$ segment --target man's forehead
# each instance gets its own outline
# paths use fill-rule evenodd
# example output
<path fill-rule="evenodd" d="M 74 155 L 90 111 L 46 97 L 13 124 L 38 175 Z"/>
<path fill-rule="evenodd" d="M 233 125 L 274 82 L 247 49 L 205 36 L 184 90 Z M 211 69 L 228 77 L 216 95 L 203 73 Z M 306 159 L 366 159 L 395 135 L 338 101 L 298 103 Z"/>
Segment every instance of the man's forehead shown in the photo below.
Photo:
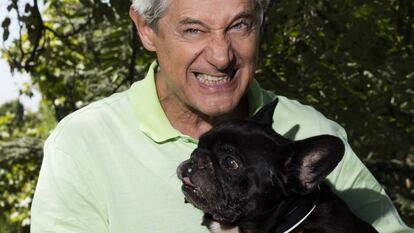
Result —
<path fill-rule="evenodd" d="M 223 22 L 230 21 L 234 20 L 238 18 L 247 18 L 254 17 L 255 11 L 255 0 L 172 0 L 171 4 L 166 16 L 168 17 L 168 14 L 172 14 L 175 19 L 181 24 L 201 24 L 214 23 L 212 24 Z"/>

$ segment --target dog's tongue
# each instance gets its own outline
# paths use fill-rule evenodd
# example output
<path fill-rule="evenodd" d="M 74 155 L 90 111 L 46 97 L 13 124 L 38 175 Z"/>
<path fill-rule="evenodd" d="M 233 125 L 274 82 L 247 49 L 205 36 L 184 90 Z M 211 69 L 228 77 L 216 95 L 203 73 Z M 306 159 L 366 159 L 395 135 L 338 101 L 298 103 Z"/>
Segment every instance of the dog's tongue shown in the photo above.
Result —
<path fill-rule="evenodd" d="M 183 177 L 182 180 L 184 184 L 192 187 L 196 187 L 195 186 L 191 181 L 189 177 Z"/>

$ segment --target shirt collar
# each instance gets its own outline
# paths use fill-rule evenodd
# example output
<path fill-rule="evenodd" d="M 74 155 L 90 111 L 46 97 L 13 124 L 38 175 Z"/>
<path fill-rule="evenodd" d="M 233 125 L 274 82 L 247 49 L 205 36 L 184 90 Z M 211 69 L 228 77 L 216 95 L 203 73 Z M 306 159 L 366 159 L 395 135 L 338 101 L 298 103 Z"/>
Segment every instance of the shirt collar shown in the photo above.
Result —
<path fill-rule="evenodd" d="M 130 89 L 130 101 L 136 116 L 138 119 L 139 126 L 141 131 L 153 140 L 158 143 L 164 142 L 181 136 L 182 134 L 172 126 L 164 112 L 158 98 L 155 82 L 155 71 L 158 63 L 155 60 L 150 66 L 146 76 L 143 80 L 134 83 Z"/>
<path fill-rule="evenodd" d="M 162 108 L 157 94 L 155 82 L 155 71 L 157 67 L 157 63 L 155 60 L 150 66 L 146 76 L 143 80 L 134 83 L 129 90 L 129 96 L 131 105 L 138 120 L 140 130 L 154 141 L 158 143 L 162 143 L 182 137 L 192 139 L 188 136 L 184 135 L 173 127 L 171 124 Z M 262 90 L 257 82 L 254 78 L 248 87 L 247 94 L 249 105 L 249 115 L 252 115 L 262 107 L 264 102 Z"/>

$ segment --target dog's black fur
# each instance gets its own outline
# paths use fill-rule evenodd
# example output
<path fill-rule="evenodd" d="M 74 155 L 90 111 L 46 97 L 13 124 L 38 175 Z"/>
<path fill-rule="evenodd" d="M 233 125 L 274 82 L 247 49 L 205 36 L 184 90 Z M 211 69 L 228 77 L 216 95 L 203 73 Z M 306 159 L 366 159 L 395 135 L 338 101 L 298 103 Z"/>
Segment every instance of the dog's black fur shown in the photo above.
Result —
<path fill-rule="evenodd" d="M 235 120 L 224 123 L 214 128 L 200 137 L 198 148 L 194 150 L 190 159 L 183 162 L 177 169 L 178 176 L 183 182 L 182 188 L 186 200 L 205 213 L 204 222 L 212 232 L 225 232 L 212 229 L 213 223 L 217 222 L 228 227 L 237 226 L 239 232 L 259 233 L 282 232 L 279 228 L 302 203 L 316 202 L 316 206 L 308 217 L 291 232 L 355 233 L 360 232 L 366 233 L 377 232 L 373 227 L 352 214 L 345 202 L 338 198 L 323 181 L 328 174 L 335 168 L 342 158 L 344 153 L 344 146 L 342 141 L 337 137 L 326 135 L 312 137 L 304 140 L 296 141 L 289 140 L 276 133 L 271 127 L 274 109 L 277 104 L 277 100 L 263 107 L 253 118 L 246 120 Z M 306 201 L 310 196 L 315 197 L 311 201 Z"/>

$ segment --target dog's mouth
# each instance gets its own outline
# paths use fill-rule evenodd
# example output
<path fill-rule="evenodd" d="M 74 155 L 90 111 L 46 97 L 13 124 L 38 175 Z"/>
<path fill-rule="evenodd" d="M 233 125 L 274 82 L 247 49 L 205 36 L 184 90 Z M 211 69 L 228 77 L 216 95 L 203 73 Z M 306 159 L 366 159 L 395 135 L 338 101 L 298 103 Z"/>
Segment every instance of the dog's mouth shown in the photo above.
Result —
<path fill-rule="evenodd" d="M 195 185 L 194 184 L 189 177 L 183 177 L 182 180 L 183 185 L 183 189 L 187 190 L 191 190 L 195 192 L 197 190 L 197 186 Z"/>
<path fill-rule="evenodd" d="M 197 186 L 191 181 L 190 177 L 181 177 L 182 184 L 182 188 L 184 192 L 189 192 L 194 193 L 198 191 L 199 187 Z"/>
<path fill-rule="evenodd" d="M 182 182 L 182 188 L 181 188 L 184 194 L 184 202 L 186 203 L 190 203 L 198 207 L 197 203 L 198 203 L 197 199 L 198 200 L 200 193 L 200 187 L 196 186 L 191 180 L 190 177 L 183 177 L 181 178 Z"/>
<path fill-rule="evenodd" d="M 195 185 L 194 185 L 189 177 L 183 177 L 182 179 L 183 185 L 191 187 L 195 187 Z"/>
<path fill-rule="evenodd" d="M 212 181 L 213 171 L 213 167 L 212 163 L 208 159 L 202 161 L 191 159 L 185 161 L 181 163 L 177 169 L 177 175 L 179 179 L 182 183 L 181 189 L 185 197 L 184 201 L 187 203 L 190 203 L 198 209 L 207 210 L 209 207 L 215 194 L 216 187 Z"/>

